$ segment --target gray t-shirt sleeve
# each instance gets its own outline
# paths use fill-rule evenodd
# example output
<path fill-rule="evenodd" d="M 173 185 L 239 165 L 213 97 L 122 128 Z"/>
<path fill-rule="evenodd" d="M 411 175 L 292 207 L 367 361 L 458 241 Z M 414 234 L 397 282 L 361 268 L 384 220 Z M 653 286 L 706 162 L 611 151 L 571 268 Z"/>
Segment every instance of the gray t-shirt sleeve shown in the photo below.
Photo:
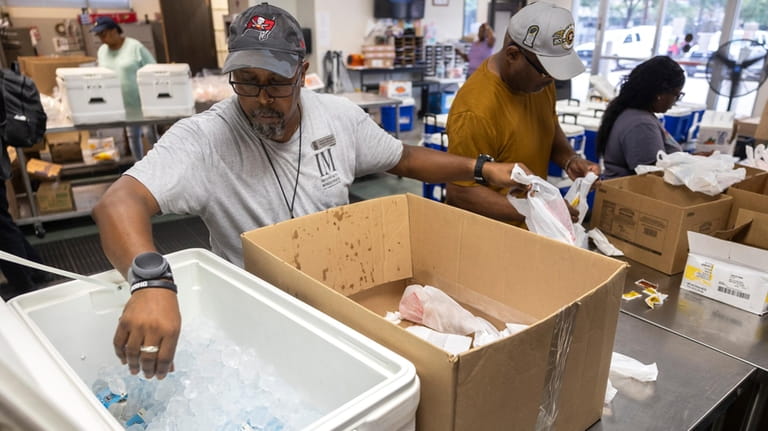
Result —
<path fill-rule="evenodd" d="M 402 142 L 383 129 L 372 120 L 370 116 L 357 106 L 349 102 L 344 104 L 348 106 L 343 115 L 349 115 L 350 121 L 348 122 L 355 150 L 355 178 L 375 173 L 387 171 L 394 167 L 400 160 L 403 151 Z"/>
<path fill-rule="evenodd" d="M 141 182 L 150 191 L 157 201 L 163 213 L 190 214 L 202 214 L 206 197 L 210 192 L 205 174 L 213 168 L 206 163 L 212 159 L 200 149 L 206 147 L 199 142 L 208 138 L 190 118 L 178 122 L 165 133 L 144 158 L 125 173 Z"/>
<path fill-rule="evenodd" d="M 620 141 L 627 167 L 632 171 L 637 166 L 641 164 L 650 165 L 655 165 L 657 158 L 657 154 L 659 150 L 664 150 L 663 139 L 663 135 L 659 125 L 643 122 L 624 130 L 622 139 Z"/>

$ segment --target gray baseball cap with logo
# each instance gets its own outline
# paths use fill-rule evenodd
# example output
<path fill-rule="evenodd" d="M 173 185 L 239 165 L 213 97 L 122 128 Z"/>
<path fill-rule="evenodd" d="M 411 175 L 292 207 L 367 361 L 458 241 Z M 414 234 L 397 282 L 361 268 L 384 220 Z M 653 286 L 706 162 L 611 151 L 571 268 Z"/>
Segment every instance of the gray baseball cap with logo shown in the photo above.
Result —
<path fill-rule="evenodd" d="M 278 7 L 264 3 L 249 8 L 237 16 L 231 24 L 229 30 L 228 48 L 229 52 L 223 68 L 224 73 L 245 68 L 259 68 L 268 70 L 284 77 L 291 77 L 295 75 L 299 65 L 306 54 L 306 46 L 300 25 L 290 13 Z"/>

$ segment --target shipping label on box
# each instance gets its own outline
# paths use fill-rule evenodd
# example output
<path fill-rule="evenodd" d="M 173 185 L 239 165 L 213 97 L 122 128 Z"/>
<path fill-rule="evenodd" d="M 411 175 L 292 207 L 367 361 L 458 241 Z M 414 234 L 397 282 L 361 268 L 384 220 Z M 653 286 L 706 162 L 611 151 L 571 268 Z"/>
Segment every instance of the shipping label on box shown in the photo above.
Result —
<path fill-rule="evenodd" d="M 423 388 L 416 421 L 420 430 L 431 431 L 525 429 L 587 429 L 601 416 L 620 299 L 626 273 L 626 263 L 557 242 L 482 216 L 411 195 L 401 195 L 370 200 L 323 211 L 242 234 L 246 269 L 406 357 L 415 364 Z M 407 324 L 394 325 L 383 317 L 384 311 L 396 310 L 404 288 L 411 283 L 427 284 L 437 287 L 469 309 L 497 325 L 506 322 L 530 323 L 529 328 L 515 335 L 454 355 L 404 330 Z"/>
<path fill-rule="evenodd" d="M 591 225 L 600 228 L 619 249 L 628 257 L 667 274 L 674 274 L 683 271 L 687 254 L 687 230 L 710 234 L 726 226 L 731 206 L 731 197 L 722 195 L 713 197 L 691 191 L 685 187 L 666 184 L 659 175 L 639 175 L 604 181 L 597 191 Z"/>
<path fill-rule="evenodd" d="M 722 239 L 693 232 L 688 232 L 690 249 L 681 285 L 682 289 L 688 290 L 759 315 L 765 314 L 768 309 L 768 245 L 768 215 L 747 210 L 740 210 L 737 219 L 737 233 L 732 239 Z"/>

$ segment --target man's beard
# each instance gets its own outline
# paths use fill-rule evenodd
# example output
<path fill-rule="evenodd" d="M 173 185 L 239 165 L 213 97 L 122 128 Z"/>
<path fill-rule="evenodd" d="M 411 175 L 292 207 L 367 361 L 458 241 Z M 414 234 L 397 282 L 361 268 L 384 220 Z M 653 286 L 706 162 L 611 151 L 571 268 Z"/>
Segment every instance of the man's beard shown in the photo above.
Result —
<path fill-rule="evenodd" d="M 260 136 L 268 139 L 275 140 L 283 136 L 285 132 L 285 127 L 286 127 L 284 115 L 282 112 L 269 108 L 259 108 L 251 111 L 252 125 L 255 133 Z M 261 123 L 256 120 L 263 115 L 280 118 L 278 122 Z"/>

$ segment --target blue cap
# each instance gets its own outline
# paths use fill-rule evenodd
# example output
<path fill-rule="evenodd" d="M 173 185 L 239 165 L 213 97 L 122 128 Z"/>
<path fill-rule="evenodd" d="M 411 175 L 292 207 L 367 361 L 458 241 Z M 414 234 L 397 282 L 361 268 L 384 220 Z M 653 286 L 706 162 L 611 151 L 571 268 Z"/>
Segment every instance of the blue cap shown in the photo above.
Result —
<path fill-rule="evenodd" d="M 111 29 L 118 29 L 119 32 L 123 32 L 121 28 L 111 17 L 107 16 L 101 16 L 96 19 L 94 25 L 89 31 L 95 33 L 100 33 L 103 31 Z"/>

